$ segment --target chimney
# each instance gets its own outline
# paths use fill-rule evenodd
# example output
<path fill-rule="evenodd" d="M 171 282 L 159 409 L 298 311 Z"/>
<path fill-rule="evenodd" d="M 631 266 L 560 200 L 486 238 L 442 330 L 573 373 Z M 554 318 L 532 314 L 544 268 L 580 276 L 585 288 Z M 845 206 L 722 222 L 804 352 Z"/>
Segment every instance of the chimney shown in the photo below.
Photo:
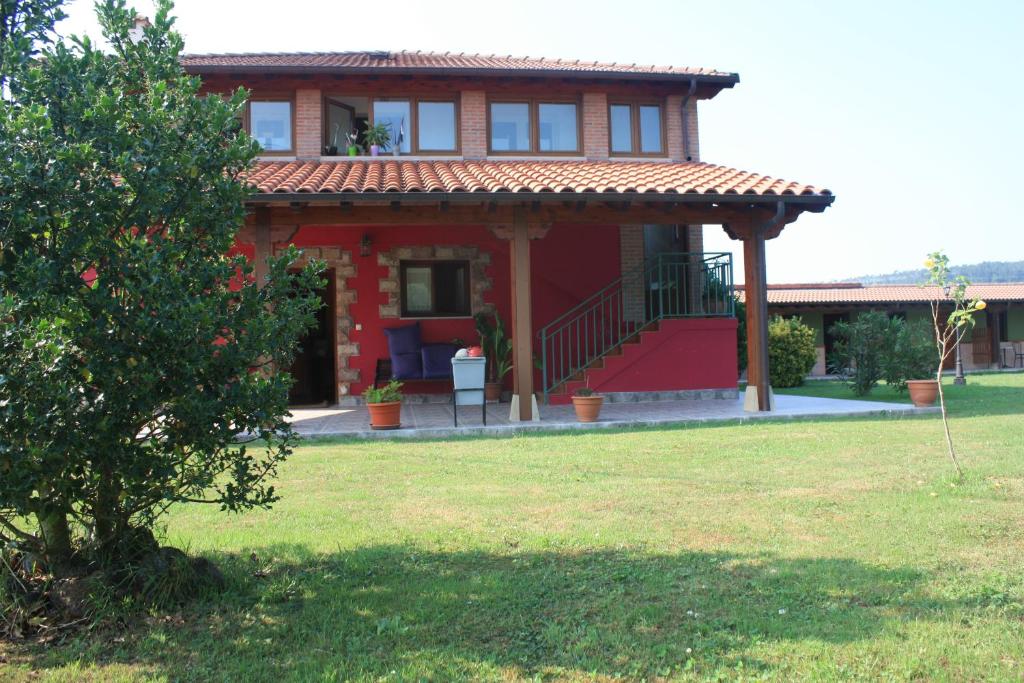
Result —
<path fill-rule="evenodd" d="M 139 42 L 144 36 L 144 29 L 152 25 L 148 17 L 141 15 L 136 15 L 134 19 L 134 24 L 133 28 L 129 30 L 129 37 L 132 42 L 135 43 Z"/>

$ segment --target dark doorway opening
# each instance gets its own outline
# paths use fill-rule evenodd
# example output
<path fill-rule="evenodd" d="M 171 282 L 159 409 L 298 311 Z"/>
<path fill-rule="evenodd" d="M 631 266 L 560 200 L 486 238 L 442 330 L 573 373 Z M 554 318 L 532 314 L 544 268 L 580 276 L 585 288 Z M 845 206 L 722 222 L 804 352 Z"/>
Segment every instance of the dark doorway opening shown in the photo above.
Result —
<path fill-rule="evenodd" d="M 328 405 L 336 403 L 335 358 L 335 278 L 333 270 L 327 270 L 324 276 L 328 284 L 315 292 L 323 304 L 316 313 L 316 323 L 301 340 L 294 362 L 288 370 L 294 381 L 289 393 L 289 402 L 294 405 Z"/>
<path fill-rule="evenodd" d="M 836 374 L 831 360 L 833 355 L 836 338 L 832 331 L 833 325 L 838 322 L 849 322 L 850 318 L 849 314 L 845 313 L 841 314 L 823 314 L 823 334 L 826 372 L 830 374 Z"/>

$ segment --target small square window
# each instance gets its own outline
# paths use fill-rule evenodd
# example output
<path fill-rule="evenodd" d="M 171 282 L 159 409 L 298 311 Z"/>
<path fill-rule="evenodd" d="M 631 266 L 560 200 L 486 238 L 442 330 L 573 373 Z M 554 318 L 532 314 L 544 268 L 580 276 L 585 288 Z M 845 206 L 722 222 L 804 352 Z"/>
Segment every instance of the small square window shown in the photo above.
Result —
<path fill-rule="evenodd" d="M 373 102 L 373 115 L 375 124 L 383 123 L 389 128 L 391 135 L 391 143 L 389 149 L 393 149 L 397 145 L 401 153 L 411 153 L 411 140 L 410 101 L 380 101 Z"/>
<path fill-rule="evenodd" d="M 456 151 L 456 115 L 454 102 L 432 102 L 420 101 L 417 106 L 418 146 L 420 150 L 435 151 Z"/>
<path fill-rule="evenodd" d="M 573 152 L 579 150 L 577 135 L 577 109 L 576 104 L 570 103 L 538 103 L 539 151 Z"/>
<path fill-rule="evenodd" d="M 465 261 L 451 261 L 411 262 L 403 261 L 400 265 L 401 293 L 401 311 L 403 317 L 467 317 L 471 315 L 470 296 L 469 263 Z"/>
<path fill-rule="evenodd" d="M 524 103 L 492 103 L 490 107 L 491 143 L 491 150 L 502 152 L 515 151 L 530 152 L 530 104 Z"/>
<path fill-rule="evenodd" d="M 266 151 L 292 151 L 292 122 L 291 101 L 252 101 L 250 105 L 250 134 L 262 147 Z"/>

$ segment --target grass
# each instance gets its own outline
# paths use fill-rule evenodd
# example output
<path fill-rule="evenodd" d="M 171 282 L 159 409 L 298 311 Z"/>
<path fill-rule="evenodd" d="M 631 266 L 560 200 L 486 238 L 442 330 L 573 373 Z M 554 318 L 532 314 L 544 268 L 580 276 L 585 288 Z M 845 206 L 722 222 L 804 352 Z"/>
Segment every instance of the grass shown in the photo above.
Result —
<path fill-rule="evenodd" d="M 954 431 L 968 475 L 962 484 L 953 479 L 937 416 L 788 421 L 666 429 L 584 432 L 440 441 L 318 442 L 304 446 L 281 472 L 281 501 L 273 509 L 232 516 L 194 506 L 179 507 L 167 520 L 166 541 L 216 559 L 229 577 L 228 592 L 171 614 L 153 615 L 127 631 L 79 634 L 58 648 L 0 647 L 0 680 L 113 680 L 498 680 L 541 679 L 1007 680 L 1024 678 L 1024 374 L 971 376 L 967 387 L 947 386 Z M 806 389 L 830 394 L 849 390 L 817 381 Z"/>

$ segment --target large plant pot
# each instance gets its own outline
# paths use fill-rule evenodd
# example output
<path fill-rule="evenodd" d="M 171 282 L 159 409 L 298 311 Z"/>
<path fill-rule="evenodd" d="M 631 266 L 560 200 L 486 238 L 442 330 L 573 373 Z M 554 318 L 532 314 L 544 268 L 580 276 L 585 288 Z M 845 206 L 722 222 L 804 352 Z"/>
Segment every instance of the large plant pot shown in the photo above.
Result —
<path fill-rule="evenodd" d="M 907 385 L 910 397 L 913 403 L 916 407 L 926 407 L 934 404 L 938 394 L 938 384 L 937 380 L 931 379 L 929 380 L 908 380 Z"/>
<path fill-rule="evenodd" d="M 597 421 L 603 403 L 604 397 L 595 395 L 593 396 L 573 396 L 572 399 L 578 422 L 588 423 Z"/>
<path fill-rule="evenodd" d="M 401 401 L 378 403 L 368 403 L 367 406 L 369 412 L 371 429 L 377 430 L 398 429 L 400 426 L 400 421 Z"/>
<path fill-rule="evenodd" d="M 380 150 L 380 146 L 378 145 L 371 145 L 370 148 L 370 156 L 375 157 L 379 156 Z"/>
<path fill-rule="evenodd" d="M 499 382 L 485 382 L 485 399 L 489 402 L 500 402 L 503 387 L 503 383 Z"/>

